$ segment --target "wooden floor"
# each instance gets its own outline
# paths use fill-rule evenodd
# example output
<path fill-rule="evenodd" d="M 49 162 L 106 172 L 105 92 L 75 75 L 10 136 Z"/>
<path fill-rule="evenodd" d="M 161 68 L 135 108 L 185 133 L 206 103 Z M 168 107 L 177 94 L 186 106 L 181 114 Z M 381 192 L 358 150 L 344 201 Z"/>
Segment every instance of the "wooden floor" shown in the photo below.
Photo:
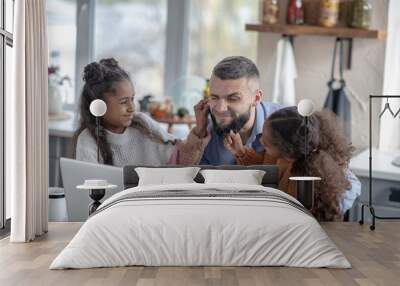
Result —
<path fill-rule="evenodd" d="M 48 234 L 32 243 L 24 244 L 9 243 L 8 237 L 0 241 L 0 286 L 13 285 L 53 285 L 57 286 L 66 285 L 70 286 L 79 285 L 138 285 L 142 286 L 159 285 L 175 286 L 182 285 L 252 285 L 258 286 L 265 285 L 378 285 L 388 286 L 393 285 L 400 285 L 400 222 L 378 222 L 376 230 L 371 232 L 367 225 L 361 226 L 355 223 L 324 223 L 323 227 L 350 261 L 354 268 L 348 270 L 328 269 L 312 269 L 281 267 L 131 267 L 76 270 L 48 270 L 49 265 L 82 225 L 78 223 L 50 223 Z"/>

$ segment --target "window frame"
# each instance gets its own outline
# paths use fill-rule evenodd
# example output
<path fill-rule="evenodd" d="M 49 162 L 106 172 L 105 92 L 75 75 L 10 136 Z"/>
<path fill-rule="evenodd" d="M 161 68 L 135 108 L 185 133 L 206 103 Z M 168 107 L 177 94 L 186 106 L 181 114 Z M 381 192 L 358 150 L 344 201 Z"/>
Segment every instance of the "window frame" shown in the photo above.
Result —
<path fill-rule="evenodd" d="M 190 17 L 191 0 L 168 0 L 167 7 L 167 17 L 166 38 L 165 61 L 164 84 L 164 93 L 166 94 L 170 87 L 181 77 L 187 75 L 189 51 L 190 31 L 189 27 Z"/>
<path fill-rule="evenodd" d="M 80 92 L 83 86 L 83 81 L 81 75 L 83 70 L 86 65 L 94 60 L 94 37 L 95 29 L 94 31 L 95 23 L 95 10 L 96 4 L 95 0 L 78 0 L 76 10 L 76 39 L 75 62 L 75 80 L 74 84 L 75 88 L 74 90 L 75 94 L 73 104 L 65 104 L 64 107 L 67 110 L 78 110 L 78 106 L 79 102 Z"/>

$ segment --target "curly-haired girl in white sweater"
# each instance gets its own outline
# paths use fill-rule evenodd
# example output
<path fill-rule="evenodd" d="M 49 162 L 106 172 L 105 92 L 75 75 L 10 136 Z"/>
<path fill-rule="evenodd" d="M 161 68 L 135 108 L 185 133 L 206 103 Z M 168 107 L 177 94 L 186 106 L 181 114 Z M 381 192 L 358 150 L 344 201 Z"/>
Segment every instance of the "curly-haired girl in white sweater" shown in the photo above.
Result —
<path fill-rule="evenodd" d="M 107 105 L 107 111 L 100 121 L 99 144 L 100 158 L 99 163 L 117 166 L 132 165 L 153 165 L 176 164 L 188 165 L 196 163 L 203 152 L 204 144 L 191 132 L 185 142 L 175 140 L 172 136 L 162 129 L 160 125 L 144 113 L 135 112 L 134 99 L 135 93 L 133 85 L 127 72 L 120 67 L 117 61 L 111 58 L 88 64 L 85 68 L 83 78 L 85 82 L 81 96 L 80 111 L 80 126 L 74 136 L 76 159 L 91 162 L 97 162 L 96 125 L 95 117 L 90 113 L 89 108 L 91 102 L 96 99 L 103 99 Z"/>

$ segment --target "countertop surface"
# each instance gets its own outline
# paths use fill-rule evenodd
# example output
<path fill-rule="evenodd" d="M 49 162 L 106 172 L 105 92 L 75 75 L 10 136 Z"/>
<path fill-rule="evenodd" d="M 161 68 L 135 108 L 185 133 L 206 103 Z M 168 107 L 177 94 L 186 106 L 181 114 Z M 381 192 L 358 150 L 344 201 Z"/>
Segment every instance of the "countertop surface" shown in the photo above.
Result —
<path fill-rule="evenodd" d="M 62 116 L 58 116 L 59 119 L 57 119 L 57 116 L 49 116 L 48 124 L 49 134 L 51 136 L 63 137 L 68 138 L 72 138 L 74 134 L 74 133 L 78 127 L 78 121 L 77 123 L 76 113 L 72 111 L 65 111 L 65 112 Z"/>
<path fill-rule="evenodd" d="M 392 162 L 396 157 L 400 156 L 400 150 L 388 151 L 384 151 L 373 148 L 372 151 L 372 167 L 373 175 L 372 173 L 374 179 L 380 179 L 396 181 L 400 181 L 400 168 L 392 164 Z M 368 148 L 363 151 L 357 155 L 352 158 L 350 164 L 350 168 L 357 176 L 362 177 L 369 177 L 369 150 Z"/>

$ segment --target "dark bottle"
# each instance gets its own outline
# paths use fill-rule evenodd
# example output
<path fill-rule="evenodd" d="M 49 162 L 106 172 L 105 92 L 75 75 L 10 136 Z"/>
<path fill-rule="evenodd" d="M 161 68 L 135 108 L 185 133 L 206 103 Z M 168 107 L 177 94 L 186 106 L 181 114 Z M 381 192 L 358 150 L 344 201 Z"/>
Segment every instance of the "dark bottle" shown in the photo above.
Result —
<path fill-rule="evenodd" d="M 304 24 L 304 11 L 303 4 L 302 0 L 291 0 L 288 6 L 287 16 L 287 20 L 288 24 L 292 24 L 299 25 Z"/>

